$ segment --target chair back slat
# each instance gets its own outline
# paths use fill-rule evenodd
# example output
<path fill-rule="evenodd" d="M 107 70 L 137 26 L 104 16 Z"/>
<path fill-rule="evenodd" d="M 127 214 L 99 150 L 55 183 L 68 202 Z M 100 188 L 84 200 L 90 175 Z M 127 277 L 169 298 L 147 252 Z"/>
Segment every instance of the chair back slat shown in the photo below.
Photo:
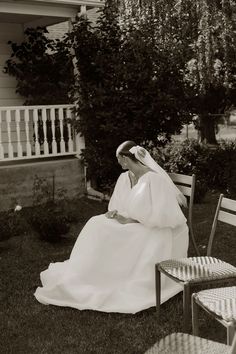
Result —
<path fill-rule="evenodd" d="M 193 177 L 191 176 L 181 174 L 173 173 L 169 173 L 170 176 L 173 182 L 177 183 L 176 184 L 180 183 L 188 185 L 192 186 L 190 185 L 192 185 Z"/>
<path fill-rule="evenodd" d="M 236 212 L 236 200 L 234 200 L 227 198 L 224 197 L 222 201 L 221 206 L 222 208 L 231 210 L 232 211 Z"/>
<path fill-rule="evenodd" d="M 190 197 L 192 193 L 192 191 L 191 187 L 187 187 L 182 185 L 177 185 L 178 189 L 186 196 Z"/>
<path fill-rule="evenodd" d="M 230 214 L 229 212 L 220 210 L 219 212 L 218 219 L 219 221 L 236 226 L 236 215 L 234 214 Z"/>
<path fill-rule="evenodd" d="M 223 194 L 221 194 L 219 198 L 214 218 L 212 226 L 208 244 L 207 252 L 207 256 L 210 256 L 211 254 L 212 247 L 216 229 L 217 225 L 217 222 L 220 221 L 231 225 L 236 226 L 236 214 L 234 214 L 236 205 L 236 201 L 228 198 L 225 198 Z M 223 209 L 228 209 L 226 210 L 221 210 Z"/>
<path fill-rule="evenodd" d="M 193 209 L 194 195 L 195 189 L 195 185 L 196 177 L 194 173 L 192 176 L 176 173 L 169 173 L 169 175 L 172 180 L 179 190 L 182 192 L 184 196 L 189 197 L 188 208 L 188 218 L 189 233 L 193 243 L 193 245 L 197 255 L 200 256 L 200 253 L 198 248 L 196 242 L 194 235 L 192 219 Z"/>

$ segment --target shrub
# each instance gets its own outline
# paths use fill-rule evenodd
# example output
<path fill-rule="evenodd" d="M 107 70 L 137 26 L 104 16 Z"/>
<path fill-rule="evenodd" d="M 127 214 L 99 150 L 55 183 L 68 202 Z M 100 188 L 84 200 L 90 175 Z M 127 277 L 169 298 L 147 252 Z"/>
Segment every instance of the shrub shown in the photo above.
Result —
<path fill-rule="evenodd" d="M 15 211 L 11 209 L 11 210 L 1 212 L 0 215 L 0 222 L 1 228 L 0 237 L 0 241 L 3 241 L 15 236 L 19 236 L 27 232 L 29 226 L 21 211 Z"/>
<path fill-rule="evenodd" d="M 33 204 L 34 206 L 42 204 L 53 203 L 57 201 L 62 201 L 66 200 L 66 189 L 62 188 L 63 187 L 57 188 L 56 187 L 56 177 L 55 175 L 44 177 L 40 177 L 37 175 L 34 176 L 33 189 Z"/>
<path fill-rule="evenodd" d="M 236 188 L 235 184 L 236 178 L 236 140 L 232 141 L 222 140 L 217 147 L 209 152 L 208 160 L 206 165 L 207 175 L 207 182 L 210 187 L 218 190 L 229 195 L 230 197 L 234 198 L 236 195 Z"/>
<path fill-rule="evenodd" d="M 173 50 L 173 46 L 168 48 L 161 39 L 158 43 L 157 38 L 153 32 L 153 24 L 147 19 L 138 24 L 129 23 L 128 27 L 122 25 L 115 5 L 110 6 L 108 2 L 99 16 L 96 26 L 92 26 L 88 20 L 80 17 L 74 25 L 69 37 L 68 45 L 74 49 L 76 59 L 75 61 L 79 74 L 77 83 L 72 90 L 72 97 L 76 105 L 74 125 L 77 131 L 84 136 L 86 143 L 83 153 L 83 157 L 88 166 L 88 172 L 87 176 L 92 182 L 92 186 L 103 191 L 107 191 L 106 186 L 113 183 L 119 174 L 120 169 L 116 161 L 115 153 L 119 144 L 126 140 L 133 140 L 139 144 L 145 139 L 156 140 L 157 136 L 163 134 L 169 138 L 173 133 L 180 131 L 185 120 L 185 108 L 183 102 L 176 97 L 183 97 L 183 86 L 181 70 L 175 65 L 174 56 L 178 54 L 178 50 Z"/>
<path fill-rule="evenodd" d="M 70 53 L 70 48 L 66 47 L 62 41 L 49 39 L 47 35 L 48 31 L 42 26 L 37 28 L 27 28 L 24 33 L 25 40 L 21 43 L 17 44 L 10 41 L 8 43 L 11 47 L 12 53 L 10 59 L 6 60 L 5 71 L 6 73 L 16 78 L 17 82 L 17 92 L 26 99 L 24 103 L 28 105 L 49 104 L 64 104 L 69 102 L 68 93 L 74 82 L 74 77 L 72 59 Z"/>
<path fill-rule="evenodd" d="M 187 175 L 196 174 L 196 179 L 195 202 L 201 202 L 208 190 L 216 190 L 224 193 L 233 198 L 236 194 L 235 179 L 236 181 L 236 141 L 221 141 L 218 146 L 213 147 L 200 143 L 196 139 L 179 142 L 173 141 L 161 149 L 154 146 L 150 145 L 152 154 L 154 158 L 166 171 L 187 174 Z"/>
<path fill-rule="evenodd" d="M 62 235 L 65 235 L 69 231 L 70 227 L 70 218 L 65 212 L 64 208 L 60 204 L 50 203 L 46 203 L 48 204 L 41 205 L 32 209 L 30 217 L 30 222 L 33 228 L 39 235 L 41 239 L 50 242 L 56 242 L 60 241 Z"/>
<path fill-rule="evenodd" d="M 172 172 L 185 174 L 190 175 L 194 173 L 196 177 L 195 202 L 199 202 L 203 200 L 208 188 L 206 181 L 206 170 L 207 160 L 209 152 L 207 145 L 204 145 L 197 142 L 197 140 L 186 140 L 180 143 L 173 141 L 168 144 L 162 149 L 153 147 L 152 150 L 152 154 L 155 160 L 168 172 Z"/>
<path fill-rule="evenodd" d="M 34 206 L 31 211 L 29 218 L 30 223 L 34 230 L 39 234 L 40 238 L 49 242 L 56 242 L 60 240 L 62 235 L 65 235 L 69 231 L 70 227 L 70 222 L 75 221 L 75 215 L 72 213 L 70 213 L 70 208 L 68 208 L 68 202 L 66 198 L 66 190 L 62 188 L 56 188 L 56 179 L 54 175 L 53 178 L 40 177 L 36 175 L 34 179 L 33 190 L 33 202 Z"/>

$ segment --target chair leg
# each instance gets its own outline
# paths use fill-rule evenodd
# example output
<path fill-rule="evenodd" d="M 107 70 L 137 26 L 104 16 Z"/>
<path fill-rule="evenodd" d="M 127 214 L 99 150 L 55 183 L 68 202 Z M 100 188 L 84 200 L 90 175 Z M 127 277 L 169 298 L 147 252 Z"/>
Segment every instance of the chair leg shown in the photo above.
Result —
<path fill-rule="evenodd" d="M 199 311 L 199 307 L 196 301 L 196 295 L 194 294 L 192 294 L 192 325 L 193 335 L 198 336 L 199 334 L 198 315 Z"/>
<path fill-rule="evenodd" d="M 156 298 L 156 308 L 157 316 L 159 319 L 160 313 L 161 296 L 161 276 L 160 272 L 158 268 L 158 264 L 156 264 L 155 267 L 155 282 Z"/>
<path fill-rule="evenodd" d="M 190 331 L 190 327 L 191 309 L 190 291 L 190 287 L 189 283 L 185 283 L 184 285 L 183 298 L 183 317 L 184 317 L 183 321 L 184 331 L 188 332 L 187 333 Z"/>
<path fill-rule="evenodd" d="M 227 327 L 227 345 L 231 345 L 234 337 L 235 332 L 236 334 L 236 329 L 233 324 L 229 324 Z"/>

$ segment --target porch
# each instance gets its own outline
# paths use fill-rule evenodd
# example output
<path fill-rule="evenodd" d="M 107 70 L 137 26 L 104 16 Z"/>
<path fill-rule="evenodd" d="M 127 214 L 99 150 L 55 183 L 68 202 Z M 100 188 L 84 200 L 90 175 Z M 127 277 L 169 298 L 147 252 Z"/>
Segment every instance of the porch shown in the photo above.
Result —
<path fill-rule="evenodd" d="M 73 118 L 73 106 L 71 105 L 23 106 L 25 99 L 16 92 L 17 81 L 4 72 L 4 67 L 11 54 L 11 49 L 8 40 L 18 44 L 24 42 L 24 32 L 26 28 L 50 26 L 66 23 L 69 30 L 77 15 L 86 13 L 89 18 L 93 18 L 93 14 L 105 5 L 103 0 L 5 0 L 0 2 L 0 196 L 0 210 L 6 210 L 13 207 L 18 203 L 25 207 L 31 205 L 33 196 L 32 194 L 33 182 L 36 175 L 40 178 L 46 178 L 49 183 L 54 183 L 56 188 L 66 188 L 68 197 L 74 197 L 86 192 L 85 171 L 79 156 L 84 146 L 84 139 L 73 130 L 71 122 Z"/>
<path fill-rule="evenodd" d="M 80 158 L 81 151 L 84 147 L 84 139 L 74 131 L 71 122 L 74 116 L 73 109 L 73 105 L 52 105 L 48 106 L 28 106 L 0 107 L 0 210 L 7 210 L 13 208 L 18 204 L 24 206 L 29 206 L 33 204 L 34 184 L 36 178 L 46 180 L 50 190 L 55 194 L 57 190 L 64 189 L 67 197 L 71 198 L 79 196 L 86 192 L 84 168 Z"/>
<path fill-rule="evenodd" d="M 11 161 L 67 156 L 79 155 L 84 145 L 83 138 L 75 132 L 71 125 L 71 121 L 73 117 L 73 105 L 48 105 L 46 106 L 22 106 L 0 107 L 0 164 L 7 161 Z"/>

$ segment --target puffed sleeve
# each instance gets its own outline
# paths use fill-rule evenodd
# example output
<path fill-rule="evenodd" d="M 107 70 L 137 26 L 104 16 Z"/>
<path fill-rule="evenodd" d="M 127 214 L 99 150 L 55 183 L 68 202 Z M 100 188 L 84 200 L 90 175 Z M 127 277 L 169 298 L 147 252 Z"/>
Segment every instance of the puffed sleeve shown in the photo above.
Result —
<path fill-rule="evenodd" d="M 127 177 L 127 172 L 125 172 L 120 175 L 116 183 L 113 193 L 109 202 L 108 209 L 109 211 L 116 210 L 120 212 L 118 213 L 122 213 L 124 210 L 126 206 L 126 200 L 125 198 L 127 194 L 126 188 L 127 190 L 127 181 L 128 175 Z"/>
<path fill-rule="evenodd" d="M 176 198 L 176 195 L 171 192 L 165 179 L 161 176 L 154 172 L 149 172 L 141 178 L 130 200 L 128 211 L 130 217 L 138 221 L 144 225 L 151 228 L 156 227 L 162 228 L 169 227 L 174 228 L 186 222 L 186 219 L 180 207 Z"/>

